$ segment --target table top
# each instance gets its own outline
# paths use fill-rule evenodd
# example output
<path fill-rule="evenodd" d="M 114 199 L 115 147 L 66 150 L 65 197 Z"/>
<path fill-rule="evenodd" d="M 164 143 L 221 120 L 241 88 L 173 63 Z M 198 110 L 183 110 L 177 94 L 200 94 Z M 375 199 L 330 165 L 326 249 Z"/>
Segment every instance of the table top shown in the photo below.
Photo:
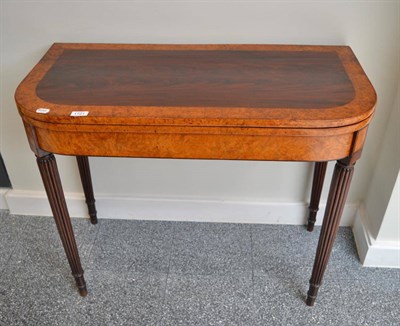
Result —
<path fill-rule="evenodd" d="M 161 45 L 89 44 L 55 43 L 19 86 L 15 98 L 21 115 L 35 121 L 63 124 L 152 125 L 306 128 L 327 128 L 349 126 L 370 118 L 376 103 L 375 91 L 350 48 L 346 46 L 235 45 Z M 87 111 L 87 116 L 71 117 L 72 111 Z M 41 107 L 49 110 L 38 112 Z"/>

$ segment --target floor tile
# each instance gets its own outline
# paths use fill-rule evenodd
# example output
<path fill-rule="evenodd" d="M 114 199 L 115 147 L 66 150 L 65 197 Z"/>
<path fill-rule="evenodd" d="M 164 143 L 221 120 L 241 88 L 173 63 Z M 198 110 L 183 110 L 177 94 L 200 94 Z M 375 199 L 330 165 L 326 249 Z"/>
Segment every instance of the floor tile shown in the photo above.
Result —
<path fill-rule="evenodd" d="M 390 284 L 380 280 L 375 281 L 371 280 L 357 281 L 345 280 L 341 280 L 342 298 L 347 313 L 351 316 L 352 324 L 357 325 L 396 326 L 400 325 L 400 278 L 397 278 Z"/>
<path fill-rule="evenodd" d="M 186 274 L 209 275 L 225 275 L 241 274 L 252 275 L 252 261 L 251 252 L 228 252 L 220 250 L 211 250 L 197 249 L 193 246 L 184 247 L 178 246 L 180 247 L 173 247 L 170 262 L 170 273 L 175 274 Z"/>
<path fill-rule="evenodd" d="M 144 237 L 157 240 L 168 240 L 173 235 L 174 222 L 164 221 L 153 221 L 131 220 L 120 220 L 104 219 L 100 219 L 99 224 L 101 227 L 101 232 L 103 237 L 107 237 L 112 240 L 122 238 L 128 241 L 135 241 L 136 238 Z"/>
<path fill-rule="evenodd" d="M 242 224 L 202 223 L 189 223 L 181 222 L 176 225 L 170 261 L 170 273 L 175 274 L 219 275 L 246 274 L 250 276 L 252 272 L 251 233 L 250 225 Z"/>
<path fill-rule="evenodd" d="M 123 273 L 104 271 L 89 271 L 86 276 L 88 285 L 89 294 L 77 308 L 77 319 L 80 325 L 141 325 L 145 326 L 150 325 L 157 325 L 161 319 L 162 309 L 162 305 L 165 294 L 166 282 L 167 274 L 155 273 Z"/>
<path fill-rule="evenodd" d="M 11 260 L 2 274 L 0 280 L 0 291 L 2 298 L 0 308 L 0 320 L 4 319 L 5 325 L 17 325 L 21 324 L 28 325 L 73 325 L 70 308 L 74 298 L 79 298 L 74 282 L 73 278 L 71 274 L 59 273 L 39 264 L 33 260 L 30 253 L 22 247 L 21 249 L 13 253 Z"/>
<path fill-rule="evenodd" d="M 170 222 L 122 221 L 101 221 L 101 227 L 95 243 L 91 252 L 90 263 L 90 269 L 96 270 L 113 271 L 154 272 L 167 273 L 168 271 L 173 232 L 173 228 Z"/>
<path fill-rule="evenodd" d="M 26 226 L 25 219 L 15 216 L 10 216 L 6 210 L 0 210 L 1 215 L 0 216 L 0 273 L 4 269 L 17 245 L 21 237 L 21 233 L 25 231 L 24 230 Z"/>
<path fill-rule="evenodd" d="M 293 277 L 297 277 L 306 274 L 308 279 L 311 275 L 320 231 L 321 227 L 316 227 L 313 232 L 307 232 L 304 226 L 255 225 L 253 228 L 253 238 L 254 272 L 256 275 L 260 275 L 272 273 L 279 274 L 290 270 Z M 338 231 L 337 237 L 333 247 L 324 278 L 326 280 L 341 278 L 350 278 L 359 273 L 361 269 L 364 269 L 359 262 L 351 229 L 347 227 L 341 227 Z"/>
<path fill-rule="evenodd" d="M 52 271 L 69 271 L 69 265 L 53 218 L 49 217 L 41 217 L 33 216 L 31 217 L 23 217 L 25 226 L 24 230 L 21 234 L 19 244 L 15 250 L 23 249 L 28 253 L 33 263 L 40 265 L 42 269 L 48 269 Z M 82 265 L 84 269 L 88 266 L 90 254 L 100 226 L 91 224 L 88 219 L 72 219 L 72 224 Z"/>
<path fill-rule="evenodd" d="M 300 284 L 291 280 L 278 279 L 273 277 L 261 276 L 254 276 L 254 300 L 256 307 L 255 325 L 283 325 L 287 326 L 292 325 L 347 325 L 349 314 L 343 314 L 344 308 L 340 295 L 340 287 L 336 284 L 326 285 L 321 289 L 314 307 L 310 307 L 305 304 L 307 289 L 306 284 Z"/>
<path fill-rule="evenodd" d="M 304 303 L 319 236 L 320 227 L 310 234 L 303 226 L 141 221 L 99 220 L 99 225 L 91 225 L 88 219 L 72 219 L 89 293 L 85 299 L 79 296 L 53 219 L 48 217 L 10 216 L 7 211 L 0 211 L 0 325 L 66 325 L 71 326 L 94 325 L 330 325 L 399 325 L 400 269 L 365 268 L 359 263 L 351 228 L 340 228 L 315 306 L 310 308 Z"/>
<path fill-rule="evenodd" d="M 315 255 L 315 250 L 318 242 L 319 232 L 318 228 L 312 232 L 308 232 L 304 226 L 274 225 L 253 225 L 252 230 L 253 248 L 256 250 L 262 250 L 270 252 L 277 252 L 289 255 L 294 257 L 311 258 Z"/>
<path fill-rule="evenodd" d="M 170 275 L 168 281 L 164 307 L 164 313 L 161 325 L 253 325 L 254 307 L 252 300 L 253 291 L 251 277 L 221 276 L 177 275 Z"/>
<path fill-rule="evenodd" d="M 247 224 L 214 223 L 178 222 L 175 225 L 174 245 L 182 247 L 191 246 L 205 251 L 210 250 L 221 250 L 227 252 L 251 252 L 251 225 Z"/>

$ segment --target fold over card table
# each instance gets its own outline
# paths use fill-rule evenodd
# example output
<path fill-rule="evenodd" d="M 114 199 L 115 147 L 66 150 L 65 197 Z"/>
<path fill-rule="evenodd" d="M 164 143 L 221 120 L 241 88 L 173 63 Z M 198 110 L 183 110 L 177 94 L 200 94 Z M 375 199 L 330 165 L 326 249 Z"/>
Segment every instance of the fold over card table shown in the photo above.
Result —
<path fill-rule="evenodd" d="M 55 43 L 17 88 L 15 98 L 31 148 L 35 155 L 62 242 L 81 296 L 88 293 L 54 154 L 76 156 L 92 224 L 97 222 L 96 211 L 88 160 L 90 156 L 192 159 L 287 161 L 306 161 L 315 162 L 314 176 L 308 220 L 308 231 L 313 229 L 327 163 L 332 160 L 336 161 L 314 264 L 306 303 L 313 306 L 325 271 L 338 228 L 356 161 L 360 158 L 368 127 L 374 111 L 376 100 L 375 91 L 350 48 L 345 46 L 237 45 L 139 45 L 117 44 L 69 44 Z"/>

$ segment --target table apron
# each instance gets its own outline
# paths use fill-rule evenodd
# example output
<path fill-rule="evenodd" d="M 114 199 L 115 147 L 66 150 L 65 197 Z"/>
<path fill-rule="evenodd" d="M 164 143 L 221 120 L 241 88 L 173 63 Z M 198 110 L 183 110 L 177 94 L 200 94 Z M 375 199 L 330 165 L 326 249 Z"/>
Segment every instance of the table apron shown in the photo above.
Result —
<path fill-rule="evenodd" d="M 68 131 L 30 127 L 31 131 L 27 130 L 33 152 L 40 150 L 52 153 L 67 155 L 126 157 L 159 158 L 206 159 L 294 161 L 324 161 L 340 159 L 348 156 L 357 151 L 361 150 L 366 134 L 367 129 L 365 126 L 362 130 L 333 135 L 288 135 L 276 133 L 264 135 L 234 134 L 208 134 L 172 133 L 103 132 Z"/>

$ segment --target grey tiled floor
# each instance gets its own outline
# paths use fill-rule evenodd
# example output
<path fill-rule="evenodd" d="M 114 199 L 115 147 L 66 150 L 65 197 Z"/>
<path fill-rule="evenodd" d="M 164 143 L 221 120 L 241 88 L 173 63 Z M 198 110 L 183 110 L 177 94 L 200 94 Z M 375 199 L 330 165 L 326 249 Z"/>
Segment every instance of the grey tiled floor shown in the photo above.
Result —
<path fill-rule="evenodd" d="M 302 226 L 289 226 L 142 221 L 100 220 L 98 225 L 94 226 L 84 219 L 72 219 L 90 295 L 85 298 L 78 296 L 53 220 L 47 217 L 27 217 L 11 216 L 5 211 L 0 211 L 0 325 L 243 325 L 400 325 L 400 270 L 362 268 L 358 260 L 350 228 L 341 228 L 316 306 L 312 308 L 306 306 L 304 302 L 320 228 L 309 234 Z"/>

